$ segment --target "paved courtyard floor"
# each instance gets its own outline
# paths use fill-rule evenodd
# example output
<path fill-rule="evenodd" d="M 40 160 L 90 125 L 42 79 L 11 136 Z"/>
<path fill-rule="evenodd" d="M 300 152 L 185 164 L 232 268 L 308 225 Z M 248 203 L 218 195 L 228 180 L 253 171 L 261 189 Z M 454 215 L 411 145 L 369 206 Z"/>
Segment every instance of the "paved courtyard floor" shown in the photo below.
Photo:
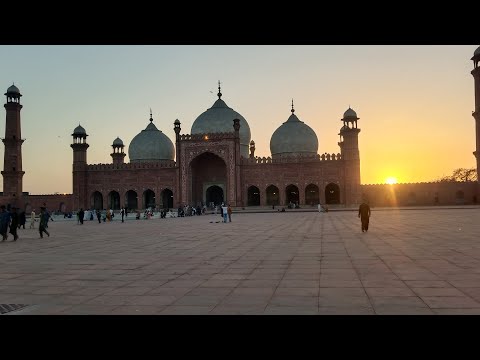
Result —
<path fill-rule="evenodd" d="M 48 223 L 51 236 L 39 240 L 38 229 L 19 230 L 20 240 L 0 243 L 0 304 L 27 304 L 25 308 L 8 314 L 285 314 L 480 314 L 480 209 L 398 210 L 373 210 L 369 233 L 362 233 L 356 212 L 233 214 L 231 223 L 218 223 L 220 216 L 209 215 L 183 218 L 117 221 L 99 224 L 95 221 L 86 221 L 84 225 L 77 225 L 75 221 L 57 221 Z"/>

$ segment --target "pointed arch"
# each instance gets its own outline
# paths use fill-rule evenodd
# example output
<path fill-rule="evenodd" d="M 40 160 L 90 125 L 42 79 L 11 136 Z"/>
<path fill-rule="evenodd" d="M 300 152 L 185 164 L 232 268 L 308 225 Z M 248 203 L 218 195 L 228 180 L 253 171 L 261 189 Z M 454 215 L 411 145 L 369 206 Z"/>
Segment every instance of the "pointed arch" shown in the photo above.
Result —
<path fill-rule="evenodd" d="M 295 205 L 296 203 L 298 206 L 299 202 L 299 191 L 298 187 L 292 184 L 291 184 L 286 187 L 285 192 L 286 198 L 285 196 L 286 201 L 286 205 L 290 204 L 291 203 Z"/>
<path fill-rule="evenodd" d="M 156 205 L 155 192 L 150 189 L 146 189 L 143 193 L 143 209 L 150 208 L 154 209 Z"/>
<path fill-rule="evenodd" d="M 266 190 L 267 200 L 267 205 L 279 205 L 279 189 L 275 186 L 273 185 L 269 185 Z"/>
<path fill-rule="evenodd" d="M 173 208 L 173 191 L 167 188 L 162 191 L 160 196 L 161 198 L 161 203 L 163 208 L 165 209 L 169 209 Z"/>
<path fill-rule="evenodd" d="M 325 198 L 326 204 L 339 204 L 340 202 L 340 189 L 338 185 L 338 184 L 333 183 L 329 183 L 325 188 Z"/>
<path fill-rule="evenodd" d="M 128 190 L 125 195 L 125 207 L 130 211 L 137 210 L 138 208 L 138 195 L 136 191 L 132 190 Z"/>
<path fill-rule="evenodd" d="M 247 193 L 247 200 L 248 198 L 247 206 L 259 206 L 260 204 L 260 191 L 258 187 L 252 185 L 252 186 L 249 187 Z"/>
<path fill-rule="evenodd" d="M 319 203 L 320 202 L 319 187 L 314 184 L 310 184 L 306 186 L 305 191 L 305 204 L 313 206 Z"/>
<path fill-rule="evenodd" d="M 90 204 L 91 204 L 90 208 L 98 210 L 102 210 L 104 208 L 103 201 L 103 195 L 98 191 L 94 191 L 91 196 L 91 200 Z"/>
<path fill-rule="evenodd" d="M 111 191 L 108 195 L 108 208 L 114 210 L 119 210 L 120 208 L 120 194 L 116 191 Z"/>

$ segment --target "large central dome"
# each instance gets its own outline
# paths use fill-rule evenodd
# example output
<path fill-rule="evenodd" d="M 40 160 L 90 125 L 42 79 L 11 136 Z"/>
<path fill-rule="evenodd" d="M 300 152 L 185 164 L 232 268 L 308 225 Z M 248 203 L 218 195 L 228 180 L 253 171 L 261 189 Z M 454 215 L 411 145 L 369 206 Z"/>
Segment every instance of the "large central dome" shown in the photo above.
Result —
<path fill-rule="evenodd" d="M 162 160 L 174 160 L 174 146 L 171 140 L 154 125 L 152 117 L 150 117 L 150 124 L 132 139 L 128 151 L 130 162 L 148 162 Z"/>
<path fill-rule="evenodd" d="M 248 158 L 249 154 L 249 143 L 251 139 L 251 135 L 249 125 L 243 116 L 227 106 L 225 102 L 221 98 L 221 94 L 219 91 L 219 98 L 213 105 L 213 106 L 201 114 L 194 122 L 191 129 L 191 134 L 217 133 L 228 132 L 234 132 L 233 121 L 236 118 L 240 120 L 240 152 L 243 157 Z"/>

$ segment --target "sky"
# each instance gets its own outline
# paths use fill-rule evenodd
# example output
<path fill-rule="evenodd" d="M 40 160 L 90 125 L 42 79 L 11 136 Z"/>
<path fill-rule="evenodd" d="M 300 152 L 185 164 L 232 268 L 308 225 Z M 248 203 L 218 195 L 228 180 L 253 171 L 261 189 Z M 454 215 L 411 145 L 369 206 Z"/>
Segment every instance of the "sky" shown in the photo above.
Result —
<path fill-rule="evenodd" d="M 350 106 L 357 112 L 362 184 L 385 183 L 391 176 L 401 183 L 434 181 L 460 167 L 475 168 L 475 123 L 471 114 L 474 109 L 474 81 L 470 73 L 473 68 L 471 58 L 478 45 L 346 46 L 300 45 L 235 45 L 156 45 L 108 46 L 104 45 L 8 46 L 0 46 L 0 85 L 5 91 L 13 82 L 20 89 L 23 108 L 21 114 L 23 146 L 23 190 L 35 194 L 72 193 L 72 131 L 79 123 L 87 130 L 89 147 L 87 157 L 88 164 L 111 163 L 112 142 L 118 136 L 123 140 L 128 163 L 128 146 L 133 137 L 147 126 L 151 107 L 155 125 L 174 142 L 173 122 L 179 118 L 183 134 L 189 133 L 194 120 L 215 103 L 218 80 L 222 83 L 222 99 L 248 121 L 258 156 L 271 156 L 269 144 L 271 135 L 290 115 L 292 97 L 295 105 L 295 114 L 316 132 L 319 142 L 319 154 L 341 152 L 338 145 L 342 114 Z M 0 122 L 0 137 L 5 135 L 5 120 Z M 3 160 L 4 146 L 0 143 L 0 155 Z"/>

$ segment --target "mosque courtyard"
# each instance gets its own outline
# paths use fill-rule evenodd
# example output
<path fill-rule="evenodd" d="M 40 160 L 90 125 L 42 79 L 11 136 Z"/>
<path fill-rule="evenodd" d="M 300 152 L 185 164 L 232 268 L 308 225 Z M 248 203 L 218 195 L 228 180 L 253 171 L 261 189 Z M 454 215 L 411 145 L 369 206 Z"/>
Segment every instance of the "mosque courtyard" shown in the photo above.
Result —
<path fill-rule="evenodd" d="M 20 240 L 0 243 L 0 304 L 27 305 L 19 310 L 4 312 L 8 315 L 36 314 L 325 314 L 480 314 L 480 207 L 426 209 L 373 209 L 368 233 L 361 233 L 360 222 L 355 211 L 254 213 L 232 214 L 232 223 L 221 223 L 219 215 L 206 215 L 182 218 L 135 220 L 132 213 L 124 224 L 117 217 L 111 222 L 85 221 L 84 225 L 61 218 L 49 223 L 50 237 L 39 238 L 37 221 L 35 229 L 19 230 Z"/>

